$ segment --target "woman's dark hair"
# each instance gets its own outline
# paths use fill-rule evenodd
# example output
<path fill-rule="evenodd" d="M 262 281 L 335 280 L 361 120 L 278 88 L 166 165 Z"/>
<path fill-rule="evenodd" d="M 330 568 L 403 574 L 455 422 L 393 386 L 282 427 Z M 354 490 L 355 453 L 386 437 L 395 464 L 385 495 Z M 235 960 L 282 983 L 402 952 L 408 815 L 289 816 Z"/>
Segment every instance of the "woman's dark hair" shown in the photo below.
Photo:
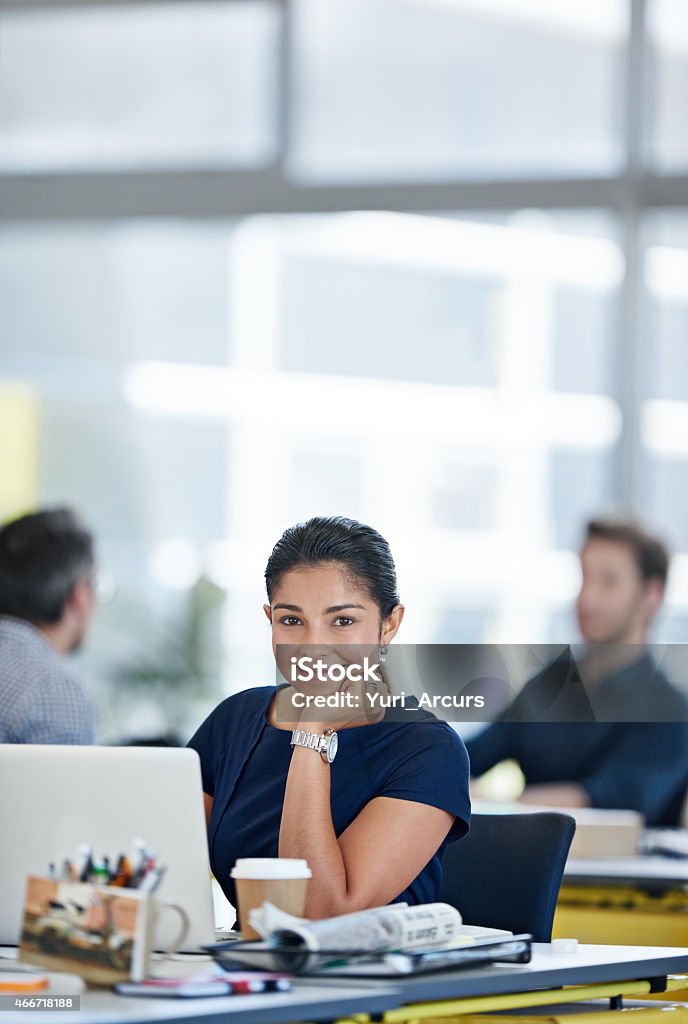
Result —
<path fill-rule="evenodd" d="M 94 567 L 93 538 L 74 513 L 69 508 L 54 508 L 27 515 L 6 524 L 0 530 L 0 615 L 10 615 L 39 625 L 58 623 L 77 582 L 91 574 Z"/>
<path fill-rule="evenodd" d="M 379 607 L 382 619 L 387 618 L 399 601 L 395 566 L 388 543 L 375 529 L 354 520 L 343 517 L 316 517 L 287 529 L 274 547 L 267 564 L 265 576 L 268 599 L 271 603 L 274 592 L 284 574 L 294 568 L 334 563 L 341 565 L 349 578 L 364 589 Z"/>

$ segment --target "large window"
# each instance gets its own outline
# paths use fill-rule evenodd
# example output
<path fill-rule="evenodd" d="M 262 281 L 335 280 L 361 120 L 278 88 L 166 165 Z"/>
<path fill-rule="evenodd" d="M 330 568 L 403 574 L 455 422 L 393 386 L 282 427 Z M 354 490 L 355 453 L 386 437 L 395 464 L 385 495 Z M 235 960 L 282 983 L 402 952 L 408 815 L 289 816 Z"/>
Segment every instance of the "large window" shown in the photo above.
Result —
<path fill-rule="evenodd" d="M 0 165 L 3 169 L 112 168 L 171 165 L 249 165 L 273 158 L 276 149 L 275 72 L 280 12 L 274 4 L 248 0 L 227 3 L 216 2 L 88 6 L 65 9 L 3 11 L 0 29 Z"/>
<path fill-rule="evenodd" d="M 329 0 L 296 0 L 294 7 L 294 132 L 290 168 L 305 179 L 442 179 L 452 175 L 504 177 L 526 174 L 601 173 L 618 170 L 623 164 L 623 86 L 624 52 L 628 36 L 628 5 L 622 0 L 581 0 L 574 7 L 554 0 Z"/>
<path fill-rule="evenodd" d="M 673 593 L 678 606 L 674 620 L 666 624 L 671 640 L 684 641 L 688 607 L 688 528 L 682 510 L 688 500 L 688 209 L 648 214 L 645 224 L 644 271 L 646 298 L 644 330 L 647 341 L 644 350 L 641 396 L 642 482 L 643 506 L 652 521 L 660 522 L 671 537 L 679 554 L 674 567 Z"/>
<path fill-rule="evenodd" d="M 688 102 L 688 14 L 683 0 L 652 0 L 648 8 L 649 32 L 649 60 L 651 68 L 647 99 L 650 115 L 647 143 L 650 159 L 663 170 L 684 172 L 688 166 L 688 140 L 685 129 L 685 113 Z"/>

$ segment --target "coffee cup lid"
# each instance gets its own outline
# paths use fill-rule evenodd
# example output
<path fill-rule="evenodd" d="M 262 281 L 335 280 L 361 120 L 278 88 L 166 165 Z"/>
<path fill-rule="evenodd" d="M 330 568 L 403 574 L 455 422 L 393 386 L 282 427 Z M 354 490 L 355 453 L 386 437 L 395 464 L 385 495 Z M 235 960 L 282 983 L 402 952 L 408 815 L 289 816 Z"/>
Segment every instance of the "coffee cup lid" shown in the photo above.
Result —
<path fill-rule="evenodd" d="M 231 871 L 231 878 L 248 879 L 293 879 L 310 878 L 312 874 L 305 859 L 279 858 L 246 858 L 237 860 Z"/>

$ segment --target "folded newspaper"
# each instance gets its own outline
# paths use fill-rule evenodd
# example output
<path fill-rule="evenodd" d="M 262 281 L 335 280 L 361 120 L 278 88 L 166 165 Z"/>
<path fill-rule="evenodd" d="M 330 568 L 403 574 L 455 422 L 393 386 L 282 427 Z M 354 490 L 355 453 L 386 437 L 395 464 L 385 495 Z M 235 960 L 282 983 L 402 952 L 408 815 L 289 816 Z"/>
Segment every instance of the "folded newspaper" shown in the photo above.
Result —
<path fill-rule="evenodd" d="M 437 903 L 413 906 L 396 904 L 320 920 L 309 920 L 291 916 L 269 902 L 249 912 L 249 922 L 265 940 L 276 967 L 282 969 L 303 970 L 330 964 L 338 958 L 372 956 L 389 952 L 429 950 L 474 943 L 475 929 L 464 930 L 459 911 L 447 904 Z M 251 954 L 246 949 L 243 953 L 247 960 Z"/>

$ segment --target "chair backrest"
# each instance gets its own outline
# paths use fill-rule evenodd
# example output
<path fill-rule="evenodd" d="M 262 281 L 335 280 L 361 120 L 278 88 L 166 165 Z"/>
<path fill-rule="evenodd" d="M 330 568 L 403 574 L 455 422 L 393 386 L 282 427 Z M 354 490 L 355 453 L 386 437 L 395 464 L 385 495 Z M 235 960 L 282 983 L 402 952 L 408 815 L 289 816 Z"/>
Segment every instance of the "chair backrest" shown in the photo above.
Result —
<path fill-rule="evenodd" d="M 535 941 L 550 942 L 554 914 L 565 863 L 575 830 L 575 820 L 569 815 L 551 812 L 535 812 L 520 814 L 479 814 L 473 816 L 469 833 L 465 838 L 448 846 L 443 859 L 443 880 L 439 899 L 456 907 L 461 913 L 465 924 L 502 928 L 517 933 L 531 933 Z"/>

